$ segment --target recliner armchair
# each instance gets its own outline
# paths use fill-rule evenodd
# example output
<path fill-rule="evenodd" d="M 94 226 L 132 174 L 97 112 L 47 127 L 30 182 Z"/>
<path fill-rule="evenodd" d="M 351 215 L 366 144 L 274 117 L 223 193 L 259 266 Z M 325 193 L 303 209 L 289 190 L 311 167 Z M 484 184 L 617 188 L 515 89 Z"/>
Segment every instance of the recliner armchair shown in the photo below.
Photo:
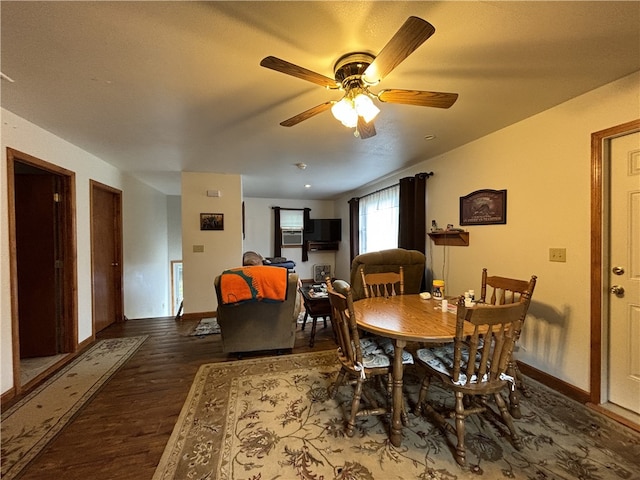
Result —
<path fill-rule="evenodd" d="M 215 279 L 214 284 L 218 302 L 217 313 L 217 320 L 221 330 L 223 352 L 240 354 L 246 352 L 269 350 L 277 350 L 292 349 L 295 343 L 297 320 L 300 310 L 300 301 L 297 290 L 298 284 L 298 274 L 289 272 L 287 282 L 287 293 L 285 302 L 272 302 L 254 301 L 235 304 L 223 304 L 220 291 L 220 274 Z"/>
<path fill-rule="evenodd" d="M 354 301 L 365 297 L 364 288 L 360 269 L 363 265 L 366 274 L 372 273 L 389 272 L 399 272 L 399 266 L 403 266 L 404 286 L 404 294 L 413 294 L 420 293 L 426 266 L 426 257 L 421 251 L 397 248 L 361 254 L 355 257 L 351 265 L 350 280 Z"/>

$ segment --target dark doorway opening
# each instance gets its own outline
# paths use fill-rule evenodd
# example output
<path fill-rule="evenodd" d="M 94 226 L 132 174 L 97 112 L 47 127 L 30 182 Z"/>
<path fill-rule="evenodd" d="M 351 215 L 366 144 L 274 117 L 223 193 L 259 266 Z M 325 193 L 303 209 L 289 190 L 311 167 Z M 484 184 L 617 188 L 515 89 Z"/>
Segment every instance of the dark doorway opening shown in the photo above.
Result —
<path fill-rule="evenodd" d="M 45 373 L 68 354 L 73 353 L 77 346 L 77 309 L 75 295 L 76 276 L 75 271 L 74 177 L 74 173 L 12 149 L 8 149 L 9 202 L 12 306 L 12 339 L 14 366 L 14 384 L 17 393 L 25 385 Z"/>

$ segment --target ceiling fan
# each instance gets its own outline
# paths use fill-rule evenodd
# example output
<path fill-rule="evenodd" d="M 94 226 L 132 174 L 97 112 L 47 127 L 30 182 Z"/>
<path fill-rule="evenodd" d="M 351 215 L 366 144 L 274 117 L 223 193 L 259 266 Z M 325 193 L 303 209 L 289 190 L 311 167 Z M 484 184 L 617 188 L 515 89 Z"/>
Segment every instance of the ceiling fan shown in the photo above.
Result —
<path fill-rule="evenodd" d="M 377 135 L 373 120 L 379 111 L 372 100 L 376 99 L 382 102 L 442 108 L 450 108 L 459 96 L 455 93 L 434 92 L 414 90 L 386 89 L 376 94 L 370 91 L 370 87 L 376 85 L 435 32 L 435 28 L 425 20 L 414 16 L 410 16 L 377 56 L 364 52 L 354 52 L 346 54 L 339 58 L 334 66 L 334 79 L 330 78 L 273 56 L 266 57 L 260 62 L 261 66 L 311 82 L 329 89 L 338 89 L 346 92 L 340 101 L 329 101 L 311 108 L 280 123 L 281 126 L 291 127 L 331 108 L 334 116 L 349 128 L 355 128 L 354 135 L 363 139 Z"/>

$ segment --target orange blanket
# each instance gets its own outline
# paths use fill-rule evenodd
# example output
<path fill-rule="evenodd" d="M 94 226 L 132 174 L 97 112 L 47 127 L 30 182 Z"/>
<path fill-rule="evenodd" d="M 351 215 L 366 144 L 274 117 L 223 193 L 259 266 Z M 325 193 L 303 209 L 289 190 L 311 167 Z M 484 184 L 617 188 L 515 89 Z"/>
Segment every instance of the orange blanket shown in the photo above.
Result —
<path fill-rule="evenodd" d="M 220 288 L 222 303 L 227 304 L 249 301 L 285 301 L 287 290 L 288 272 L 286 268 L 267 266 L 247 266 L 243 267 L 227 270 L 222 273 L 220 280 Z"/>

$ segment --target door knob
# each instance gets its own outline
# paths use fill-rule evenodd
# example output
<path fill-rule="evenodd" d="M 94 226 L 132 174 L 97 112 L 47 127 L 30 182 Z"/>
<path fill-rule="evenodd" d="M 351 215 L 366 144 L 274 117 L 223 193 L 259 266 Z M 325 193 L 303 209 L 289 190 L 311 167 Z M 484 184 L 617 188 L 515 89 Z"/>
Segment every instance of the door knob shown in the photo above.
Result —
<path fill-rule="evenodd" d="M 613 267 L 612 272 L 616 275 L 623 275 L 625 271 L 623 267 L 619 267 L 615 266 L 617 267 Z"/>
<path fill-rule="evenodd" d="M 613 285 L 610 289 L 610 292 L 615 295 L 620 297 L 621 296 L 624 294 L 624 288 L 621 286 L 617 285 Z"/>

